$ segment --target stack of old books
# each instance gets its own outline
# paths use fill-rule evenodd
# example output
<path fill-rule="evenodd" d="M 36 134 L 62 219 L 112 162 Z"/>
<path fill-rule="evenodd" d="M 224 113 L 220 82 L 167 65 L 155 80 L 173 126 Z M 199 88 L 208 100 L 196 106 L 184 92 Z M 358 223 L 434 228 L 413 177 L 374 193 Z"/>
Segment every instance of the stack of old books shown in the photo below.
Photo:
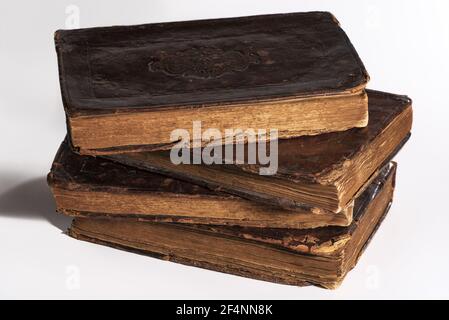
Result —
<path fill-rule="evenodd" d="M 316 285 L 328 288 L 336 288 L 357 261 L 391 206 L 395 182 L 396 164 L 391 161 L 410 136 L 412 121 L 411 101 L 408 97 L 364 89 L 369 77 L 356 52 L 334 16 L 324 12 L 257 16 L 239 18 L 58 31 L 55 36 L 63 101 L 67 117 L 68 135 L 58 151 L 48 178 L 59 212 L 74 217 L 69 233 L 74 238 L 146 254 L 175 262 L 257 279 L 295 285 Z"/>

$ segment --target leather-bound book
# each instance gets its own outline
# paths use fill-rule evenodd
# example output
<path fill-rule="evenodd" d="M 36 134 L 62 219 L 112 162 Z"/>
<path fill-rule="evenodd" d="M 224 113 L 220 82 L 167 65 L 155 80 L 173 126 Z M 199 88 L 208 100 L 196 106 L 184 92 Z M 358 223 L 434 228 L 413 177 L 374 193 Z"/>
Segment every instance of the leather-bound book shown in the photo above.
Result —
<path fill-rule="evenodd" d="M 222 192 L 215 192 L 203 187 L 147 171 L 136 169 L 104 159 L 76 154 L 70 148 L 67 142 L 63 142 L 56 156 L 48 177 L 48 181 L 55 199 L 58 212 L 75 217 L 91 217 L 163 222 L 172 222 L 192 224 L 233 225 L 239 226 L 302 229 L 333 225 L 346 226 L 352 222 L 355 199 L 351 201 L 345 209 L 338 213 L 318 208 L 294 212 L 251 201 Z M 384 175 L 377 172 L 365 184 L 362 193 L 371 185 L 377 185 Z"/>
<path fill-rule="evenodd" d="M 367 96 L 364 90 L 369 77 L 353 46 L 333 15 L 325 12 L 312 12 L 256 16 L 235 18 L 68 30 L 61 30 L 54 33 L 59 65 L 60 82 L 69 133 L 73 147 L 82 154 L 104 154 L 145 150 L 168 149 L 172 146 L 171 131 L 178 128 L 190 130 L 192 142 L 202 143 L 192 133 L 192 121 L 201 121 L 202 128 L 215 128 L 221 132 L 223 141 L 234 136 L 225 129 L 277 129 L 279 138 L 318 134 L 366 126 L 368 121 Z"/>
<path fill-rule="evenodd" d="M 412 125 L 412 110 L 411 101 L 408 97 L 368 90 L 370 124 L 364 128 L 356 128 L 342 132 L 329 133 L 316 136 L 308 136 L 278 141 L 277 155 L 271 159 L 277 161 L 276 170 L 272 176 L 261 175 L 261 170 L 266 165 L 261 163 L 251 164 L 245 163 L 198 165 L 174 163 L 170 151 L 137 152 L 113 155 L 107 155 L 109 159 L 128 165 L 164 174 L 201 185 L 213 190 L 219 190 L 234 194 L 250 200 L 268 204 L 290 210 L 309 210 L 313 208 L 319 208 L 337 213 L 344 210 L 376 170 L 391 159 L 392 155 L 397 152 L 409 137 Z"/>
<path fill-rule="evenodd" d="M 161 223 L 141 222 L 112 219 L 76 218 L 68 233 L 75 238 L 150 255 L 159 258 L 184 264 L 267 281 L 300 286 L 311 284 L 327 288 L 335 288 L 340 285 L 348 271 L 352 269 L 390 208 L 394 189 L 395 165 L 391 164 L 387 170 L 382 171 L 383 178 L 370 186 L 364 194 L 356 201 L 354 221 L 347 227 L 328 227 L 306 230 L 278 229 Z"/>

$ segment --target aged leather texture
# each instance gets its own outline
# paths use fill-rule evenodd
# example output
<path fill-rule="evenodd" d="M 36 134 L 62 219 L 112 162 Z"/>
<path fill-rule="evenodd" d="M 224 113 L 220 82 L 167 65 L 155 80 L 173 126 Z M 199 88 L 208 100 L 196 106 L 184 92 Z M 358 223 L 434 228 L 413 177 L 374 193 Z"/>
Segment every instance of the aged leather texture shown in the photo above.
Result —
<path fill-rule="evenodd" d="M 334 226 L 330 226 L 311 229 L 256 228 L 252 227 L 228 226 L 212 226 L 196 224 L 182 227 L 193 228 L 203 231 L 221 234 L 223 235 L 256 241 L 269 244 L 274 244 L 284 249 L 297 250 L 301 248 L 307 247 L 310 253 L 312 247 L 318 247 L 324 244 L 333 244 L 344 237 L 349 236 L 355 231 L 359 224 L 360 220 L 366 211 L 367 207 L 378 195 L 382 191 L 386 185 L 391 184 L 394 188 L 395 184 L 397 165 L 395 162 L 390 162 L 380 170 L 379 175 L 355 201 L 354 214 L 352 223 L 348 227 Z"/>
<path fill-rule="evenodd" d="M 213 191 L 207 188 L 191 183 L 173 178 L 160 174 L 138 169 L 124 165 L 105 159 L 97 157 L 80 155 L 72 151 L 66 139 L 61 145 L 54 159 L 51 170 L 47 178 L 49 186 L 77 191 L 99 191 L 115 193 L 145 193 L 178 194 L 194 195 L 206 197 L 210 196 L 227 198 L 236 196 L 223 192 Z M 356 200 L 354 210 L 355 216 L 358 210 L 376 194 L 386 178 L 394 169 L 391 164 L 387 164 L 386 166 L 379 170 L 379 174 Z"/>
<path fill-rule="evenodd" d="M 334 290 L 340 285 L 348 271 L 352 269 L 371 240 L 388 212 L 392 202 L 396 168 L 396 164 L 392 163 L 381 171 L 382 178 L 369 188 L 369 194 L 362 196 L 357 205 L 358 209 L 356 218 L 349 227 L 334 227 L 303 231 L 262 228 L 247 228 L 195 225 L 191 226 L 179 225 L 175 223 L 163 224 L 143 222 L 80 218 L 74 220 L 68 234 L 74 238 L 139 253 L 174 262 L 257 279 L 293 285 L 315 285 Z M 228 249 L 232 246 L 239 249 L 236 253 Z"/>
<path fill-rule="evenodd" d="M 278 171 L 273 177 L 295 181 L 315 183 L 318 177 L 323 176 L 335 170 L 343 167 L 345 162 L 364 150 L 394 119 L 412 105 L 411 99 L 406 96 L 371 90 L 367 90 L 369 101 L 369 125 L 364 128 L 354 128 L 346 131 L 329 133 L 313 136 L 305 136 L 288 139 L 278 140 Z M 144 153 L 127 153 L 107 156 L 107 158 L 123 163 L 158 171 L 158 167 L 152 167 L 152 163 L 146 163 Z M 230 165 L 212 165 L 228 170 L 258 174 L 260 169 L 264 165 L 256 164 L 232 164 Z M 157 154 L 168 159 L 171 151 L 155 151 L 150 153 Z M 396 152 L 400 150 L 403 144 L 409 139 L 408 135 L 397 148 Z M 384 162 L 386 163 L 391 160 L 394 153 Z M 250 148 L 244 148 L 246 152 Z"/>
<path fill-rule="evenodd" d="M 325 12 L 309 12 L 179 22 L 93 28 L 73 30 L 60 30 L 55 33 L 55 41 L 58 57 L 61 88 L 66 111 L 71 115 L 87 115 L 137 110 L 150 110 L 180 106 L 198 107 L 267 100 L 341 94 L 363 89 L 369 77 L 356 51 L 332 14 Z"/>
<path fill-rule="evenodd" d="M 47 178 L 49 184 L 71 190 L 90 191 L 109 191 L 113 190 L 117 192 L 158 192 L 207 195 L 220 195 L 208 189 L 191 183 L 175 179 L 159 174 L 150 172 L 145 170 L 141 170 L 98 157 L 80 155 L 72 151 L 70 147 L 67 139 L 65 139 L 58 151 L 53 162 L 51 170 Z M 222 196 L 230 196 L 223 193 Z"/>

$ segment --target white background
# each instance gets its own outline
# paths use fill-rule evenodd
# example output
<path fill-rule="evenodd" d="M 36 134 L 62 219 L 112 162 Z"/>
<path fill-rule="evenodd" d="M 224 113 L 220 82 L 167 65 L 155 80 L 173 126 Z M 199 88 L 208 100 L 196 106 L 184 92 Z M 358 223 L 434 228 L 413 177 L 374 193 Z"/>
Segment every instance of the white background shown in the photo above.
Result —
<path fill-rule="evenodd" d="M 449 175 L 446 167 L 448 160 L 449 86 L 448 82 L 449 36 L 449 1 L 331 1 L 230 1 L 70 1 L 4 1 L 0 6 L 0 298 L 247 298 L 301 299 L 318 298 L 449 298 L 449 259 L 448 250 L 449 214 L 447 204 Z M 69 219 L 56 215 L 52 199 L 46 185 L 45 178 L 59 144 L 65 135 L 65 121 L 60 95 L 53 32 L 69 23 L 66 7 L 75 4 L 80 10 L 80 27 L 130 24 L 301 11 L 324 10 L 335 14 L 357 49 L 371 77 L 370 88 L 410 95 L 414 101 L 414 125 L 412 138 L 397 158 L 399 165 L 396 198 L 389 215 L 357 266 L 348 276 L 339 290 L 331 291 L 315 288 L 297 288 L 241 278 L 175 264 L 74 240 L 62 233 L 69 224 Z"/>

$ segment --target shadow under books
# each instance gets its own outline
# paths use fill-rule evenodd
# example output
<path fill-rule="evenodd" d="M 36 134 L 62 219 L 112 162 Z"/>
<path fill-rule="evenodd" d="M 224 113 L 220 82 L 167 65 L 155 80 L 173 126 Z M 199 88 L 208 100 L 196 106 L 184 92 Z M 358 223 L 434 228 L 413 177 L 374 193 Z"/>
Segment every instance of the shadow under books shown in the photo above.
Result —
<path fill-rule="evenodd" d="M 56 213 L 54 201 L 46 181 L 46 177 L 44 177 L 31 179 L 18 185 L 0 194 L 0 217 L 12 217 L 20 219 L 44 219 L 62 231 L 65 232 L 70 224 L 71 220 L 70 218 Z"/>

